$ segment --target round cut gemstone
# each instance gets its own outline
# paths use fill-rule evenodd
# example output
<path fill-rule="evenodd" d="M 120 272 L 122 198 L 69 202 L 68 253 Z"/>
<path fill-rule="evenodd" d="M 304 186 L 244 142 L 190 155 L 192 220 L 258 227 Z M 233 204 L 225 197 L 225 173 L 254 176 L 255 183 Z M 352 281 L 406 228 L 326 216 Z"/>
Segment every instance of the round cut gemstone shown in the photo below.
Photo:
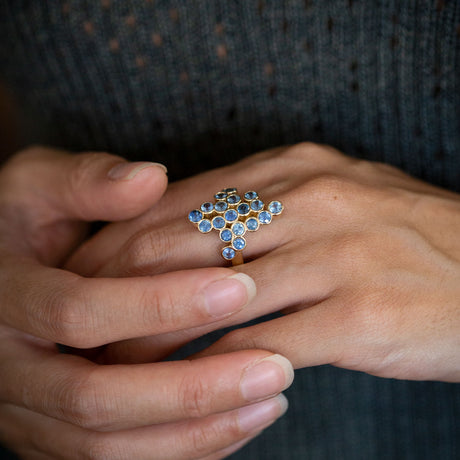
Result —
<path fill-rule="evenodd" d="M 281 202 L 277 201 L 271 201 L 268 206 L 268 210 L 274 215 L 280 215 L 283 210 L 283 206 Z"/>
<path fill-rule="evenodd" d="M 246 232 L 246 228 L 244 224 L 240 222 L 235 222 L 232 226 L 231 228 L 234 235 L 237 236 L 242 236 Z"/>
<path fill-rule="evenodd" d="M 234 249 L 237 250 L 243 250 L 246 246 L 246 242 L 244 238 L 242 237 L 238 237 L 234 239 L 232 244 Z"/>
<path fill-rule="evenodd" d="M 222 192 L 227 194 L 236 193 L 237 191 L 237 189 L 235 188 L 227 188 L 223 190 L 222 191 Z"/>
<path fill-rule="evenodd" d="M 227 202 L 223 201 L 217 201 L 215 205 L 215 210 L 218 212 L 223 212 L 227 210 L 228 206 Z"/>
<path fill-rule="evenodd" d="M 227 211 L 226 211 L 224 216 L 226 221 L 229 222 L 233 222 L 237 220 L 238 216 L 237 210 L 231 209 Z"/>
<path fill-rule="evenodd" d="M 201 211 L 197 210 L 194 210 L 189 213 L 189 220 L 193 223 L 198 223 L 203 217 L 203 215 Z"/>
<path fill-rule="evenodd" d="M 256 231 L 259 227 L 259 223 L 257 219 L 252 217 L 246 220 L 246 226 L 249 231 Z"/>
<path fill-rule="evenodd" d="M 244 196 L 245 199 L 250 201 L 258 198 L 258 194 L 254 191 L 249 191 L 245 193 Z"/>
<path fill-rule="evenodd" d="M 229 229 L 222 229 L 220 233 L 220 239 L 225 242 L 230 242 L 232 239 L 233 235 L 231 230 Z"/>
<path fill-rule="evenodd" d="M 222 251 L 222 256 L 227 260 L 231 260 L 235 257 L 236 253 L 234 249 L 231 247 L 225 247 Z"/>
<path fill-rule="evenodd" d="M 212 224 L 214 228 L 219 230 L 225 227 L 226 223 L 224 218 L 219 216 L 213 217 Z"/>
<path fill-rule="evenodd" d="M 250 208 L 248 204 L 246 203 L 242 203 L 238 205 L 237 210 L 240 215 L 248 215 L 250 211 Z"/>
<path fill-rule="evenodd" d="M 261 211 L 259 215 L 259 222 L 262 224 L 270 224 L 272 217 L 271 213 L 267 211 Z"/>
<path fill-rule="evenodd" d="M 261 200 L 257 199 L 253 201 L 252 201 L 250 205 L 250 206 L 253 211 L 260 211 L 263 209 L 264 205 L 264 204 Z"/>
<path fill-rule="evenodd" d="M 206 202 L 201 205 L 201 211 L 203 211 L 205 213 L 209 213 L 213 211 L 214 205 L 210 202 Z"/>
<path fill-rule="evenodd" d="M 207 219 L 202 219 L 198 225 L 198 227 L 199 231 L 203 233 L 207 233 L 211 231 L 212 230 L 212 226 L 211 221 L 210 221 Z"/>
<path fill-rule="evenodd" d="M 233 205 L 238 203 L 241 201 L 241 197 L 238 195 L 236 194 L 232 194 L 227 197 L 227 202 L 231 205 Z"/>
<path fill-rule="evenodd" d="M 219 192 L 215 194 L 215 199 L 218 200 L 224 200 L 227 196 L 228 195 L 224 192 Z"/>

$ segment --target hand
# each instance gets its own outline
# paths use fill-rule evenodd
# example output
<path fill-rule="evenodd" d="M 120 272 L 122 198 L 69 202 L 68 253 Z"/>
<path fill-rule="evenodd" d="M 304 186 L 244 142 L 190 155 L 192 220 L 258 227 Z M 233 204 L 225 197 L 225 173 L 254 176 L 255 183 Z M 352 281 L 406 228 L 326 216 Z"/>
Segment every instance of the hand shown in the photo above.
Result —
<path fill-rule="evenodd" d="M 163 195 L 167 180 L 163 169 L 152 163 L 131 164 L 113 155 L 91 153 L 76 155 L 37 147 L 16 155 L 0 172 L 0 440 L 26 458 L 152 459 L 219 458 L 235 450 L 275 420 L 286 408 L 286 401 L 278 393 L 292 382 L 292 367 L 286 359 L 261 350 L 239 352 L 192 361 L 167 362 L 138 365 L 98 365 L 80 356 L 59 353 L 55 343 L 84 348 L 102 345 L 110 341 L 163 332 L 170 332 L 185 325 L 218 322 L 225 308 L 241 309 L 251 296 L 252 282 L 248 277 L 227 269 L 217 268 L 126 279 L 87 279 L 57 268 L 84 236 L 86 221 L 134 218 L 152 206 Z M 222 302 L 221 293 L 228 293 L 226 303 Z M 213 300 L 222 308 L 212 310 Z"/>
<path fill-rule="evenodd" d="M 384 377 L 460 381 L 460 196 L 413 179 L 391 166 L 349 158 L 328 147 L 311 144 L 300 144 L 257 154 L 231 166 L 206 173 L 171 185 L 158 207 L 132 222 L 111 225 L 84 245 L 69 262 L 72 267 L 86 273 L 115 276 L 151 274 L 173 270 L 224 264 L 220 254 L 221 244 L 217 236 L 199 234 L 186 219 L 188 211 L 209 200 L 216 191 L 228 186 L 235 186 L 241 191 L 256 190 L 266 203 L 277 198 L 285 205 L 285 212 L 270 225 L 247 237 L 246 263 L 236 269 L 254 278 L 258 288 L 258 296 L 249 306 L 228 320 L 226 324 L 236 324 L 278 310 L 284 310 L 285 316 L 250 327 L 232 331 L 200 356 L 242 349 L 262 348 L 283 354 L 297 367 L 318 365 L 327 363 Z M 211 327 L 198 327 L 173 335 L 164 335 L 112 345 L 105 353 L 109 356 L 135 356 L 147 360 L 156 355 L 156 346 L 167 344 L 172 350 L 180 344 L 209 331 Z M 114 244 L 109 248 L 103 244 L 108 240 Z"/>

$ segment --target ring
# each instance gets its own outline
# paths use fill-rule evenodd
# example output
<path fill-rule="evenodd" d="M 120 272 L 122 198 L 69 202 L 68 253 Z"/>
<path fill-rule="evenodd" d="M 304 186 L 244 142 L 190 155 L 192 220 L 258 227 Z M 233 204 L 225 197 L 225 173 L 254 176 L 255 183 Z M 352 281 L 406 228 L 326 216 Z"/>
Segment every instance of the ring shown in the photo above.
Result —
<path fill-rule="evenodd" d="M 201 233 L 210 233 L 213 229 L 219 232 L 220 240 L 228 244 L 222 249 L 221 254 L 224 259 L 231 262 L 234 266 L 244 263 L 242 252 L 246 247 L 247 243 L 244 235 L 248 232 L 255 232 L 264 225 L 270 224 L 274 216 L 281 214 L 284 208 L 280 201 L 272 201 L 266 206 L 255 191 L 248 191 L 241 197 L 236 188 L 227 188 L 214 195 L 215 202 L 204 202 L 199 209 L 192 210 L 188 216 L 189 221 L 195 225 Z"/>

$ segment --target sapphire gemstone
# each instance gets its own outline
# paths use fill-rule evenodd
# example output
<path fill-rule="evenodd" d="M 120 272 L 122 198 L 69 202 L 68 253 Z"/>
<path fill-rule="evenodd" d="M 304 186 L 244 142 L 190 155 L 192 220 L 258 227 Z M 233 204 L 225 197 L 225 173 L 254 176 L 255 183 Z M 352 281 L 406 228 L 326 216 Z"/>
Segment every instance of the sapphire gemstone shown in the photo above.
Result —
<path fill-rule="evenodd" d="M 240 196 L 236 194 L 232 194 L 227 197 L 227 202 L 231 205 L 233 205 L 239 203 L 241 201 L 241 197 Z"/>
<path fill-rule="evenodd" d="M 237 220 L 238 216 L 237 210 L 231 209 L 227 211 L 226 211 L 224 215 L 226 221 L 229 222 L 233 222 Z"/>
<path fill-rule="evenodd" d="M 222 229 L 220 233 L 220 239 L 225 242 L 230 242 L 232 239 L 233 235 L 231 230 L 229 229 Z"/>
<path fill-rule="evenodd" d="M 245 193 L 244 196 L 245 199 L 250 201 L 258 198 L 258 194 L 254 191 L 249 191 Z"/>
<path fill-rule="evenodd" d="M 193 223 L 198 223 L 203 217 L 203 215 L 201 211 L 197 210 L 194 210 L 189 213 L 189 220 Z"/>
<path fill-rule="evenodd" d="M 246 203 L 242 203 L 238 205 L 237 210 L 239 214 L 244 216 L 249 214 L 250 210 L 250 208 L 248 204 Z"/>
<path fill-rule="evenodd" d="M 237 236 L 241 236 L 245 234 L 246 230 L 245 226 L 243 223 L 239 222 L 235 222 L 232 226 L 231 228 L 234 235 Z"/>
<path fill-rule="evenodd" d="M 223 201 L 217 201 L 215 205 L 215 210 L 218 212 L 223 212 L 227 210 L 228 206 L 227 202 Z"/>
<path fill-rule="evenodd" d="M 267 211 L 261 211 L 259 215 L 259 222 L 262 224 L 270 224 L 272 217 L 271 213 Z"/>
<path fill-rule="evenodd" d="M 232 244 L 234 249 L 237 250 L 243 250 L 246 246 L 246 242 L 244 238 L 242 237 L 238 237 L 234 239 Z"/>
<path fill-rule="evenodd" d="M 219 192 L 215 194 L 215 199 L 218 200 L 224 200 L 227 196 L 228 195 L 224 192 Z"/>
<path fill-rule="evenodd" d="M 280 215 L 283 210 L 283 206 L 281 202 L 277 201 L 271 201 L 268 206 L 268 210 L 274 215 Z"/>
<path fill-rule="evenodd" d="M 213 218 L 212 223 L 213 227 L 218 230 L 219 230 L 225 227 L 226 223 L 224 218 L 219 216 L 217 216 Z"/>
<path fill-rule="evenodd" d="M 207 233 L 211 231 L 212 229 L 212 225 L 210 221 L 206 219 L 203 219 L 198 225 L 198 227 L 199 231 L 203 233 Z"/>
<path fill-rule="evenodd" d="M 259 227 L 259 223 L 257 219 L 252 217 L 246 221 L 246 226 L 249 231 L 256 231 Z"/>
<path fill-rule="evenodd" d="M 205 213 L 209 213 L 213 211 L 214 207 L 214 205 L 210 202 L 206 202 L 201 205 L 201 211 L 203 211 Z"/>
<path fill-rule="evenodd" d="M 252 201 L 250 205 L 250 206 L 253 211 L 260 211 L 263 209 L 264 205 L 264 204 L 261 200 L 257 199 L 253 201 Z"/>
<path fill-rule="evenodd" d="M 225 247 L 222 251 L 222 256 L 227 260 L 231 260 L 235 257 L 236 253 L 234 249 L 231 247 Z"/>

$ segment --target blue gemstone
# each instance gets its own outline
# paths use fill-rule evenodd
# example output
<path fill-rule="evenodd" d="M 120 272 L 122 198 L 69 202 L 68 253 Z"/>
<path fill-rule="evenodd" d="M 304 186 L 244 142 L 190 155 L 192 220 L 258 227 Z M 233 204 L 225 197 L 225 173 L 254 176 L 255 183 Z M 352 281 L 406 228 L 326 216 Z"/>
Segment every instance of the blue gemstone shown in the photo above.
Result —
<path fill-rule="evenodd" d="M 220 239 L 225 242 L 230 242 L 232 239 L 233 235 L 230 229 L 222 229 L 220 233 Z"/>
<path fill-rule="evenodd" d="M 237 250 L 242 250 L 246 247 L 246 243 L 245 239 L 241 237 L 238 237 L 234 239 L 232 244 L 234 249 Z"/>
<path fill-rule="evenodd" d="M 227 210 L 228 206 L 228 204 L 224 201 L 217 201 L 215 205 L 215 210 L 219 212 L 223 212 Z"/>
<path fill-rule="evenodd" d="M 244 194 L 244 198 L 247 200 L 253 200 L 258 198 L 258 194 L 254 191 L 249 191 Z"/>
<path fill-rule="evenodd" d="M 227 197 L 227 202 L 230 204 L 236 204 L 240 202 L 241 201 L 241 197 L 240 196 L 236 194 L 233 194 Z"/>
<path fill-rule="evenodd" d="M 226 198 L 227 196 L 227 194 L 223 192 L 219 192 L 215 194 L 215 199 L 218 200 L 222 200 Z"/>
<path fill-rule="evenodd" d="M 232 225 L 232 231 L 235 236 L 241 236 L 245 234 L 246 229 L 244 224 L 240 222 L 237 222 Z"/>
<path fill-rule="evenodd" d="M 238 213 L 241 215 L 248 215 L 250 211 L 250 208 L 248 204 L 246 203 L 241 203 L 237 208 Z"/>
<path fill-rule="evenodd" d="M 203 233 L 207 233 L 211 231 L 212 227 L 212 225 L 210 221 L 206 219 L 203 219 L 198 225 L 198 227 L 199 231 Z"/>
<path fill-rule="evenodd" d="M 234 249 L 230 247 L 225 247 L 222 251 L 222 256 L 227 260 L 231 260 L 235 257 L 236 253 Z"/>
<path fill-rule="evenodd" d="M 264 205 L 264 203 L 260 200 L 257 199 L 257 200 L 252 201 L 250 205 L 251 209 L 255 211 L 259 211 L 263 209 Z"/>
<path fill-rule="evenodd" d="M 237 220 L 238 216 L 237 210 L 231 209 L 227 211 L 226 211 L 224 215 L 226 221 L 231 222 Z"/>
<path fill-rule="evenodd" d="M 250 231 L 255 231 L 258 229 L 259 225 L 259 223 L 257 219 L 255 218 L 249 218 L 246 222 L 247 229 Z"/>
<path fill-rule="evenodd" d="M 272 214 L 277 215 L 281 214 L 281 213 L 283 210 L 283 206 L 281 202 L 277 201 L 273 201 L 268 205 L 268 209 Z"/>
<path fill-rule="evenodd" d="M 222 191 L 222 192 L 228 194 L 232 193 L 236 193 L 237 191 L 237 189 L 235 188 L 227 188 L 223 190 Z"/>
<path fill-rule="evenodd" d="M 214 207 L 212 203 L 210 202 L 206 202 L 201 205 L 201 209 L 204 213 L 208 213 L 212 212 L 212 211 Z"/>
<path fill-rule="evenodd" d="M 270 212 L 266 211 L 262 211 L 259 215 L 259 222 L 262 224 L 268 224 L 271 222 L 272 218 L 272 216 Z"/>
<path fill-rule="evenodd" d="M 198 210 L 194 210 L 190 212 L 188 217 L 191 222 L 194 223 L 198 223 L 203 217 L 203 215 L 201 211 Z"/>
<path fill-rule="evenodd" d="M 226 224 L 225 219 L 219 216 L 217 216 L 212 220 L 212 224 L 214 228 L 219 230 L 225 227 Z"/>

